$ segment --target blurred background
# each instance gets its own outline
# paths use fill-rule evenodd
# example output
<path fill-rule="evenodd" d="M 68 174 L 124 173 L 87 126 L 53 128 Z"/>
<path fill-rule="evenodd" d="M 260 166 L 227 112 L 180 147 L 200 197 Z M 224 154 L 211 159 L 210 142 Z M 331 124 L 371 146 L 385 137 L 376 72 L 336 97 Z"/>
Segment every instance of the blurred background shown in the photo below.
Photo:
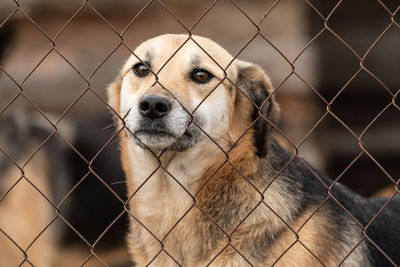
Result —
<path fill-rule="evenodd" d="M 38 242 L 46 243 L 47 233 L 58 244 L 54 250 L 50 266 L 79 266 L 84 263 L 88 266 L 129 266 L 129 257 L 124 247 L 127 219 L 123 212 L 125 196 L 124 177 L 119 164 L 116 138 L 110 141 L 114 133 L 107 105 L 105 88 L 113 81 L 122 65 L 137 45 L 149 38 L 166 33 L 184 33 L 195 24 L 191 33 L 208 37 L 217 42 L 238 58 L 256 63 L 263 67 L 273 82 L 282 113 L 277 137 L 286 148 L 294 152 L 296 146 L 299 154 L 312 164 L 363 196 L 386 195 L 391 196 L 395 191 L 393 181 L 398 181 L 400 174 L 400 18 L 398 0 L 379 1 L 373 0 L 319 1 L 315 0 L 191 1 L 89 0 L 22 0 L 18 1 L 2 0 L 0 4 L 1 45 L 2 53 L 0 84 L 0 158 L 0 217 L 8 218 L 0 222 L 0 241 L 11 247 L 17 255 L 16 266 L 23 260 L 23 254 L 13 242 L 10 211 L 16 207 L 34 205 L 29 198 L 11 205 L 17 191 L 25 192 L 18 182 L 21 175 L 17 165 L 35 166 L 35 160 L 43 159 L 48 166 L 48 188 L 37 186 L 50 199 L 45 200 L 28 182 L 26 186 L 48 211 L 48 218 L 31 232 L 31 237 L 20 237 L 21 248 L 29 254 Z M 15 171 L 15 175 L 9 178 L 10 169 Z M 56 219 L 55 206 L 61 216 Z M 259 25 L 260 35 L 252 22 Z M 123 44 L 116 33 L 122 34 Z M 198 21 L 212 4 L 211 9 Z"/>

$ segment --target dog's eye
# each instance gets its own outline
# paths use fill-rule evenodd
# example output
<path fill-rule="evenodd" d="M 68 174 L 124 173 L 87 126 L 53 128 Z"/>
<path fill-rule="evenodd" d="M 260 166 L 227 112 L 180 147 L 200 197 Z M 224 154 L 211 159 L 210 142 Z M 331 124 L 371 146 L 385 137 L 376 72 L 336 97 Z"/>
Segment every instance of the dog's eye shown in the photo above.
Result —
<path fill-rule="evenodd" d="M 133 69 L 136 75 L 140 77 L 144 77 L 145 76 L 149 73 L 149 69 L 145 64 L 141 63 L 136 63 L 138 64 L 134 65 Z"/>
<path fill-rule="evenodd" d="M 205 70 L 201 69 L 200 70 L 196 70 L 192 73 L 191 78 L 194 81 L 198 83 L 206 83 L 214 76 L 209 72 Z"/>

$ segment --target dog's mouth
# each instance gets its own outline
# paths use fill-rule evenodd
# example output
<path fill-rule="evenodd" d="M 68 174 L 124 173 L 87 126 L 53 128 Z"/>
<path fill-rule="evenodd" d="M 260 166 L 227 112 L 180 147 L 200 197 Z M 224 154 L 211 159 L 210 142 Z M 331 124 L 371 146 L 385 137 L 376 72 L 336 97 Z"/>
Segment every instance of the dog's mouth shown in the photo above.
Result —
<path fill-rule="evenodd" d="M 136 144 L 141 145 L 139 146 L 155 149 L 163 149 L 171 145 L 175 140 L 179 137 L 166 127 L 160 123 L 150 123 L 141 123 L 138 128 L 132 131 L 133 135 L 132 137 Z"/>
<path fill-rule="evenodd" d="M 182 151 L 187 149 L 197 143 L 200 137 L 201 133 L 200 129 L 192 123 L 190 123 L 187 125 L 182 125 L 180 131 L 176 133 L 161 123 L 152 123 L 146 122 L 141 124 L 138 128 L 131 132 L 134 134 L 131 136 L 136 144 L 146 148 L 159 149 L 164 149 L 166 148 L 170 150 Z"/>
<path fill-rule="evenodd" d="M 178 138 L 174 135 L 174 134 L 168 131 L 161 129 L 155 129 L 141 128 L 137 130 L 133 133 L 139 137 L 142 136 L 164 137 Z"/>

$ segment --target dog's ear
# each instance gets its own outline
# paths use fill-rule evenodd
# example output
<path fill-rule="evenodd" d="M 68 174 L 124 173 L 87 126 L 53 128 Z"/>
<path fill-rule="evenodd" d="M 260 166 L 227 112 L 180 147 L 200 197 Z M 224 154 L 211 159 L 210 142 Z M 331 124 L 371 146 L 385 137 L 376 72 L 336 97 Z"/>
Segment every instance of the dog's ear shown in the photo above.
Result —
<path fill-rule="evenodd" d="M 119 117 L 121 113 L 120 110 L 120 104 L 121 90 L 122 80 L 119 76 L 114 82 L 110 84 L 107 88 L 108 103 L 111 108 L 110 108 L 115 122 L 120 126 L 122 125 L 122 121 Z"/>
<path fill-rule="evenodd" d="M 257 156 L 261 158 L 267 155 L 268 138 L 272 129 L 271 123 L 276 124 L 279 118 L 279 107 L 272 92 L 274 91 L 270 80 L 261 67 L 257 65 L 237 60 L 238 72 L 236 85 L 254 104 L 251 105 L 253 109 L 251 115 L 251 123 L 255 121 L 254 127 L 255 143 L 257 151 Z M 237 95 L 242 93 L 237 91 Z M 263 117 L 267 118 L 270 122 L 263 118 Z"/>
<path fill-rule="evenodd" d="M 120 102 L 121 88 L 122 80 L 119 76 L 116 80 L 107 87 L 108 103 L 110 105 L 114 112 L 113 111 L 113 115 L 117 115 L 114 113 L 120 114 Z"/>

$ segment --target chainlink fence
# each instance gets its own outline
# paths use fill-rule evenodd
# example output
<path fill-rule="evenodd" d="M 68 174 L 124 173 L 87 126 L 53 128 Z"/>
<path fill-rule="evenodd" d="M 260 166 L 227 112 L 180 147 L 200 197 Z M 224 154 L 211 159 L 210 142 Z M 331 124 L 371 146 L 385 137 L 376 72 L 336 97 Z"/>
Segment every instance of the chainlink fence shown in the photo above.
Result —
<path fill-rule="evenodd" d="M 397 39 L 399 35 L 400 22 L 399 15 L 400 4 L 396 2 L 374 1 L 375 7 L 385 14 L 385 26 L 361 52 L 342 36 L 341 32 L 331 26 L 331 18 L 346 6 L 346 1 L 340 0 L 321 8 L 317 2 L 309 0 L 297 1 L 306 6 L 313 18 L 312 23 L 318 26 L 304 46 L 295 53 L 288 56 L 285 51 L 270 38 L 261 28 L 263 24 L 284 1 L 269 1 L 269 6 L 263 10 L 262 15 L 257 17 L 248 14 L 245 3 L 238 1 L 213 1 L 204 5 L 200 14 L 191 22 L 183 21 L 174 9 L 170 7 L 169 1 L 153 0 L 137 3 L 140 7 L 139 11 L 132 12 L 132 17 L 121 30 L 113 25 L 112 19 L 102 14 L 102 9 L 96 7 L 96 1 L 85 0 L 81 2 L 74 12 L 57 30 L 50 33 L 34 18 L 26 8 L 22 7 L 24 0 L 10 0 L 10 10 L 0 24 L 0 28 L 4 28 L 17 17 L 36 29 L 45 38 L 44 54 L 30 69 L 27 75 L 16 79 L 6 67 L 0 66 L 3 77 L 16 88 L 12 97 L 8 99 L 5 104 L 0 107 L 0 117 L 11 111 L 18 101 L 24 101 L 32 113 L 39 114 L 40 119 L 49 131 L 33 149 L 20 152 L 13 153 L 13 144 L 1 143 L 0 150 L 8 168 L 14 169 L 19 176 L 11 182 L 3 182 L 8 178 L 4 176 L 2 183 L 4 184 L 0 191 L 0 216 L 5 218 L 0 227 L 1 242 L 12 248 L 20 260 L 16 266 L 41 266 L 40 261 L 32 260 L 31 255 L 36 243 L 41 243 L 46 249 L 46 242 L 52 244 L 53 240 L 45 238 L 47 232 L 53 231 L 57 232 L 58 228 L 54 228 L 54 224 L 61 222 L 68 232 L 78 238 L 80 243 L 87 248 L 86 255 L 80 262 L 81 267 L 94 261 L 99 265 L 109 266 L 98 247 L 102 240 L 121 220 L 126 221 L 127 216 L 136 221 L 160 244 L 160 251 L 153 256 L 148 265 L 152 263 L 162 252 L 168 255 L 179 266 L 183 265 L 170 254 L 162 243 L 191 209 L 198 209 L 214 224 L 222 231 L 228 240 L 223 248 L 209 261 L 211 265 L 225 249 L 231 248 L 238 254 L 252 267 L 253 263 L 242 254 L 240 250 L 231 243 L 231 236 L 251 214 L 258 206 L 263 205 L 273 212 L 290 230 L 296 237 L 295 242 L 290 246 L 275 260 L 275 264 L 296 244 L 301 244 L 322 266 L 326 266 L 302 241 L 299 237 L 299 232 L 310 219 L 323 205 L 327 200 L 332 200 L 342 207 L 363 232 L 363 238 L 358 243 L 342 261 L 343 264 L 350 255 L 363 241 L 367 240 L 373 244 L 394 266 L 398 266 L 366 233 L 369 226 L 389 203 L 400 190 L 398 174 L 387 169 L 368 147 L 365 143 L 365 136 L 384 115 L 388 110 L 394 110 L 394 114 L 398 114 L 400 110 L 399 99 L 400 90 L 399 85 L 388 84 L 371 68 L 366 63 L 376 47 L 392 31 L 397 31 Z M 165 151 L 158 155 L 152 154 L 160 162 L 158 167 L 136 190 L 132 195 L 125 197 L 125 190 L 116 190 L 114 185 L 119 183 L 114 181 L 110 183 L 109 177 L 104 177 L 94 166 L 112 144 L 117 142 L 122 131 L 128 130 L 125 126 L 117 129 L 101 143 L 97 150 L 89 157 L 84 154 L 63 129 L 62 125 L 66 117 L 77 104 L 89 94 L 118 117 L 124 126 L 124 119 L 109 106 L 103 92 L 93 87 L 93 79 L 104 67 L 117 50 L 122 49 L 141 60 L 134 52 L 134 47 L 127 43 L 126 39 L 130 29 L 134 27 L 141 17 L 152 5 L 156 5 L 159 9 L 165 11 L 163 16 L 168 16 L 179 25 L 180 31 L 187 34 L 187 39 L 156 73 L 152 72 L 156 76 L 157 84 L 172 94 L 169 90 L 157 77 L 159 73 L 185 44 L 190 41 L 194 42 L 204 53 L 208 55 L 225 74 L 224 78 L 201 102 L 192 112 L 186 110 L 191 116 L 222 82 L 227 81 L 251 101 L 234 82 L 226 76 L 226 71 L 233 61 L 244 53 L 256 39 L 261 40 L 288 65 L 290 70 L 282 77 L 281 82 L 274 82 L 275 86 L 272 95 L 280 92 L 290 79 L 296 78 L 320 104 L 322 110 L 310 127 L 298 140 L 293 140 L 280 125 L 275 125 L 267 117 L 260 115 L 248 128 L 234 144 L 238 143 L 248 130 L 259 120 L 264 120 L 274 128 L 276 134 L 289 150 L 293 151 L 293 156 L 278 173 L 266 189 L 257 188 L 230 160 L 228 155 L 231 149 L 225 150 L 216 142 L 192 119 L 191 123 L 195 124 L 208 139 L 209 137 L 227 158 L 214 174 L 225 164 L 231 165 L 248 183 L 260 196 L 260 202 L 241 221 L 232 231 L 226 232 L 196 202 L 196 197 L 213 178 L 213 174 L 209 177 L 206 183 L 202 185 L 196 193 L 191 193 L 161 164 L 160 157 Z M 262 197 L 269 187 L 275 180 L 295 159 L 299 159 L 304 165 L 327 190 L 328 196 L 315 210 L 311 215 L 297 230 L 292 228 L 284 219 L 265 202 Z M 188 195 L 194 202 L 185 214 L 174 225 L 163 238 L 157 238 L 128 208 L 128 202 L 151 178 L 158 169 L 165 171 Z M 387 201 L 367 225 L 362 225 L 331 193 L 332 189 L 361 158 L 367 158 L 371 164 L 377 167 L 386 180 L 385 184 L 391 188 Z M 326 184 L 299 155 L 302 146 L 313 136 L 320 125 L 329 118 L 342 127 L 351 137 L 352 144 L 358 146 L 359 151 L 345 166 L 339 174 L 334 176 L 332 184 Z M 243 40 L 239 48 L 233 55 L 232 61 L 226 66 L 222 66 L 207 53 L 192 37 L 200 23 L 208 19 L 208 15 L 218 6 L 220 2 L 228 2 L 236 11 L 235 16 L 239 16 L 249 24 L 247 40 Z M 50 55 L 56 54 L 60 58 L 62 63 L 68 65 L 84 84 L 83 88 L 80 92 L 56 117 L 50 115 L 32 99 L 32 91 L 26 90 L 26 85 Z M 80 15 L 85 12 L 89 12 L 103 22 L 111 32 L 115 42 L 113 47 L 105 54 L 99 55 L 97 64 L 90 72 L 81 70 L 75 63 L 75 59 L 71 60 L 59 46 L 58 41 Z M 297 63 L 302 60 L 304 54 L 307 54 L 323 35 L 331 36 L 329 42 L 336 42 L 358 63 L 357 67 L 351 70 L 346 79 L 336 82 L 336 90 L 328 96 L 321 92 L 321 88 L 312 85 L 302 71 L 299 71 Z M 80 187 L 84 186 L 89 176 L 101 185 L 102 189 L 120 206 L 120 210 L 114 211 L 112 219 L 108 218 L 100 225 L 101 230 L 94 239 L 84 235 L 85 231 L 71 223 L 70 215 L 78 211 L 83 204 L 77 201 L 65 205 Z M 84 166 L 84 174 L 75 180 L 70 180 L 70 184 L 59 190 L 62 194 L 58 199 L 51 196 L 53 189 L 46 188 L 46 182 L 30 177 L 31 173 L 37 173 L 36 168 L 42 170 L 46 168 L 41 165 L 36 165 L 36 161 L 42 152 L 55 137 L 73 153 L 75 158 Z M 349 87 L 361 74 L 367 75 L 369 79 L 374 81 L 374 90 L 378 90 L 385 95 L 384 106 L 380 105 L 377 111 L 360 130 L 355 130 L 342 116 L 337 114 L 334 107 L 337 101 L 347 93 Z M 46 208 L 50 207 L 51 212 L 47 215 L 39 214 L 30 214 L 24 207 L 29 205 L 29 197 L 24 200 L 16 200 L 21 204 L 10 205 L 11 209 L 21 208 L 21 213 L 28 213 L 22 217 L 8 209 L 1 207 L 9 204 L 11 200 L 20 198 L 19 194 L 26 194 L 21 187 L 21 182 L 35 191 L 34 195 Z M 22 237 L 15 237 L 16 232 L 5 223 L 19 225 L 20 220 L 34 221 L 39 216 L 48 216 L 43 220 L 47 223 L 39 229 L 33 229 L 33 238 L 20 242 Z M 352 13 L 362 12 L 362 4 L 360 0 L 358 8 L 348 11 Z M 85 187 L 86 191 L 81 192 L 91 198 L 91 188 Z M 252 102 L 253 106 L 260 111 L 263 105 L 268 101 L 270 97 L 260 106 Z M 6 176 L 10 173 L 0 165 L 0 169 Z M 397 43 L 397 54 L 393 57 L 399 57 L 399 43 Z M 50 165 L 58 163 L 46 158 Z M 69 212 L 63 212 L 64 207 L 68 206 Z M 284 14 L 280 21 L 285 22 Z M 224 19 L 224 15 L 220 15 L 220 20 Z M 53 101 L 49 98 L 41 101 Z M 111 165 L 105 168 L 114 169 Z M 397 154 L 397 162 L 399 150 L 395 150 Z M 320 55 L 323 61 L 325 55 Z M 364 112 L 354 110 L 349 112 Z M 123 237 L 118 241 L 123 243 Z M 254 5 L 261 5 L 260 1 Z M 22 229 L 26 225 L 21 223 Z M 62 256 L 57 259 L 63 261 Z M 57 175 L 51 179 L 57 179 Z M 395 120 L 390 122 L 396 124 Z M 32 164 L 34 171 L 31 170 Z"/>

